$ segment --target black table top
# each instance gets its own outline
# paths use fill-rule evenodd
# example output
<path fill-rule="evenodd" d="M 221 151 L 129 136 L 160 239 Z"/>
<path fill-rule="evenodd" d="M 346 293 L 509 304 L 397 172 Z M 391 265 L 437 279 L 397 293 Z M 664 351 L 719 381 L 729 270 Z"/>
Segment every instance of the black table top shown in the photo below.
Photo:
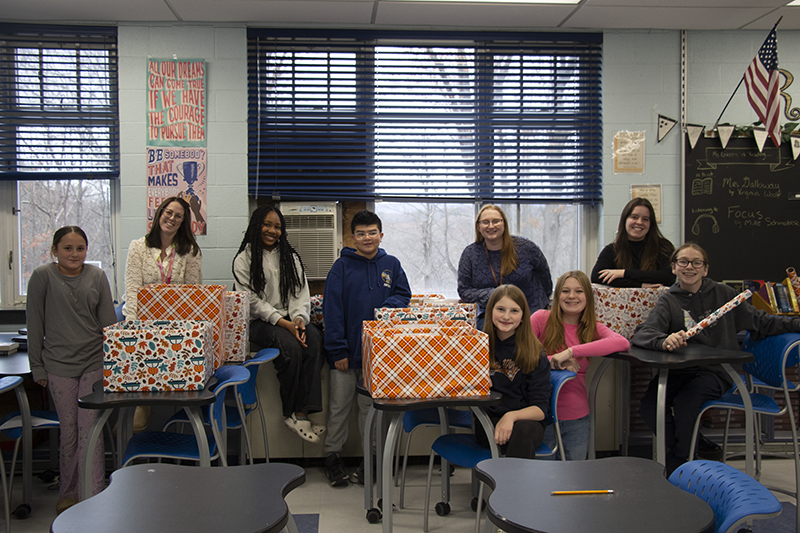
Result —
<path fill-rule="evenodd" d="M 471 406 L 486 407 L 500 404 L 503 395 L 497 392 L 491 391 L 489 395 L 475 396 L 444 397 L 440 398 L 409 398 L 387 399 L 381 398 L 373 399 L 373 404 L 376 409 L 384 411 L 407 411 L 423 409 L 444 407 L 444 408 L 464 406 Z"/>
<path fill-rule="evenodd" d="M 51 533 L 88 533 L 99 532 L 132 533 L 217 532 L 240 533 L 277 532 L 284 528 L 288 519 L 288 509 L 284 500 L 286 494 L 305 482 L 305 471 L 297 465 L 278 463 L 263 463 L 254 465 L 206 468 L 150 463 L 126 467 L 112 473 L 109 487 L 99 494 L 72 507 L 57 517 L 51 526 Z"/>
<path fill-rule="evenodd" d="M 691 343 L 686 346 L 671 352 L 655 350 L 632 346 L 627 351 L 615 353 L 607 356 L 611 358 L 637 362 L 649 367 L 677 369 L 701 365 L 720 364 L 724 363 L 739 364 L 754 361 L 754 356 L 749 352 L 711 347 L 695 343 Z"/>
<path fill-rule="evenodd" d="M 29 359 L 26 350 L 21 349 L 15 353 L 7 356 L 0 356 L 0 375 L 24 375 L 30 373 Z M 12 337 L 16 337 L 20 334 L 8 332 L 9 333 L 0 333 L 0 341 L 12 341 Z"/>
<path fill-rule="evenodd" d="M 488 501 L 488 512 L 494 524 L 508 533 L 571 533 L 589 531 L 596 533 L 637 533 L 714 532 L 715 518 L 712 510 L 705 502 L 673 485 L 665 478 L 663 466 L 654 461 L 633 457 L 612 457 L 593 461 L 549 461 L 506 458 L 484 460 L 476 466 L 477 477 L 495 489 Z M 600 490 L 613 489 L 614 494 L 553 496 L 550 491 L 581 490 Z"/>
<path fill-rule="evenodd" d="M 93 385 L 93 393 L 78 399 L 79 407 L 89 409 L 105 409 L 145 405 L 168 405 L 184 407 L 200 406 L 211 404 L 215 398 L 214 394 L 210 389 L 214 382 L 210 380 L 203 390 L 197 391 L 128 392 L 103 392 L 103 382 L 99 381 Z"/>

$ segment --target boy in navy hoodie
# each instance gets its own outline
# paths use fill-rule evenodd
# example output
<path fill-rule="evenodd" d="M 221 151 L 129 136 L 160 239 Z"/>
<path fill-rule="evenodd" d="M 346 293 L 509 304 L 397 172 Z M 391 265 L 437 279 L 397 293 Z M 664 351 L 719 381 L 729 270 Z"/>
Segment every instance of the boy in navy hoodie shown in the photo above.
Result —
<path fill-rule="evenodd" d="M 326 279 L 323 303 L 323 314 L 325 326 L 324 345 L 327 353 L 326 357 L 331 369 L 327 427 L 325 473 L 332 486 L 346 486 L 349 477 L 354 483 L 363 484 L 363 463 L 350 477 L 339 454 L 348 437 L 349 419 L 353 398 L 357 396 L 359 408 L 359 428 L 363 437 L 366 415 L 371 403 L 369 398 L 356 394 L 356 383 L 362 376 L 361 345 L 362 321 L 374 319 L 374 309 L 384 307 L 404 307 L 409 304 L 411 292 L 406 275 L 397 258 L 389 255 L 379 247 L 383 236 L 381 219 L 373 212 L 362 210 L 355 214 L 350 224 L 356 248 L 344 247 L 339 258 L 332 267 Z"/>

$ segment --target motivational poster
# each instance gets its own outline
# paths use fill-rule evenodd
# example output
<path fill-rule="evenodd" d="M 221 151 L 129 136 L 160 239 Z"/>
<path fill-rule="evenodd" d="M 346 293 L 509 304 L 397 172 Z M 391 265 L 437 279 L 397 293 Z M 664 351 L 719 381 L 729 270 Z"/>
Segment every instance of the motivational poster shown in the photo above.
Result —
<path fill-rule="evenodd" d="M 147 188 L 146 192 L 147 210 L 147 232 L 153 224 L 154 215 L 157 208 L 165 198 L 176 196 L 185 200 L 190 205 L 192 230 L 195 235 L 207 235 L 207 216 L 206 202 L 207 186 L 207 152 L 206 148 L 160 147 L 148 147 L 146 156 L 147 166 Z"/>
<path fill-rule="evenodd" d="M 147 59 L 147 72 L 146 145 L 152 146 L 206 147 L 206 76 L 205 60 L 200 59 Z"/>

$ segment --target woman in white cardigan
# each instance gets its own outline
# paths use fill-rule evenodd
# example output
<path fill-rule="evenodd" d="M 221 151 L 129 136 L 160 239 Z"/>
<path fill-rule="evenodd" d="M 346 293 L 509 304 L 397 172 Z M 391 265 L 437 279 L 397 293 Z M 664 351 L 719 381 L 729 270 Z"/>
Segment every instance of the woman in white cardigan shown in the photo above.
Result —
<path fill-rule="evenodd" d="M 138 317 L 137 308 L 138 289 L 145 285 L 152 284 L 202 284 L 202 254 L 191 230 L 191 209 L 186 201 L 178 197 L 170 197 L 161 202 L 154 215 L 153 224 L 146 236 L 131 242 L 128 253 L 125 271 L 125 303 L 122 311 L 126 319 L 135 321 Z M 134 416 L 134 432 L 144 431 L 149 423 L 151 410 L 149 406 L 138 406 Z"/>
<path fill-rule="evenodd" d="M 126 319 L 137 320 L 137 294 L 140 287 L 149 284 L 202 284 L 202 255 L 191 229 L 191 210 L 186 201 L 177 197 L 171 197 L 164 200 L 156 210 L 152 227 L 146 236 L 131 242 L 128 253 L 125 272 L 125 282 L 126 292 L 123 312 Z"/>

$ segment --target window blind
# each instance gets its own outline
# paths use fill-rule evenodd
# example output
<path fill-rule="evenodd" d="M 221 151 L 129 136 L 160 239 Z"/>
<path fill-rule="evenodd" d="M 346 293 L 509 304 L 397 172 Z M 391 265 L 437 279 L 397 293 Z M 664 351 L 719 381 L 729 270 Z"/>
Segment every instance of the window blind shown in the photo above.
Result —
<path fill-rule="evenodd" d="M 601 199 L 602 126 L 601 101 L 602 34 L 366 31 L 261 29 L 248 29 L 248 174 L 250 196 L 288 200 L 368 200 L 472 202 L 481 201 L 536 203 L 558 202 L 593 203 Z"/>
<path fill-rule="evenodd" d="M 115 27 L 0 24 L 0 179 L 106 179 L 119 176 L 120 159 L 119 150 L 117 31 Z"/>

